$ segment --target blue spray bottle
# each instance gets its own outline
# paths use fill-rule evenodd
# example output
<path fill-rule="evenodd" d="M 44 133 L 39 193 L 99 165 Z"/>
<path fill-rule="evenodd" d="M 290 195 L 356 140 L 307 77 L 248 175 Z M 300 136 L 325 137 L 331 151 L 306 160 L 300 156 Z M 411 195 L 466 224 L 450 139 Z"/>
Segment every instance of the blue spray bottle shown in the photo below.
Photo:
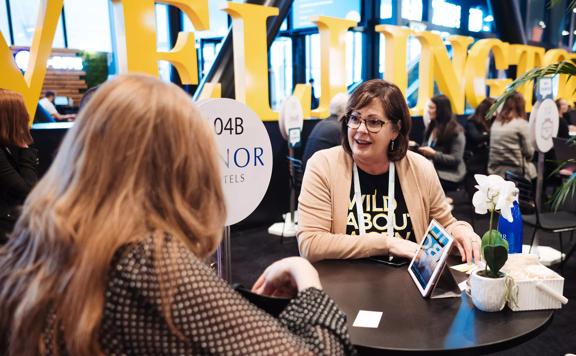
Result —
<path fill-rule="evenodd" d="M 522 253 L 523 233 L 523 224 L 521 212 L 519 206 L 518 201 L 514 201 L 513 205 L 511 209 L 513 220 L 514 221 L 510 222 L 500 215 L 498 225 L 498 230 L 502 235 L 504 239 L 508 241 L 509 247 L 509 253 Z"/>

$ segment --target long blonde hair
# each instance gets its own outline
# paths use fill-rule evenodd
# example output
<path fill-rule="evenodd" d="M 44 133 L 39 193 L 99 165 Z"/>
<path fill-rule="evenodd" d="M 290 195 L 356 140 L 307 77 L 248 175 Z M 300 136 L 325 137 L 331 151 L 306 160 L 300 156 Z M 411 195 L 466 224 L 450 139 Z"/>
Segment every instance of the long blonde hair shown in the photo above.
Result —
<path fill-rule="evenodd" d="M 51 168 L 30 194 L 9 242 L 0 252 L 0 353 L 23 355 L 43 353 L 43 340 L 48 317 L 55 317 L 54 334 L 60 334 L 68 353 L 75 355 L 101 354 L 98 338 L 104 305 L 107 272 L 114 254 L 121 246 L 153 236 L 155 245 L 162 248 L 166 234 L 184 243 L 200 258 L 205 258 L 214 251 L 219 243 L 225 217 L 225 206 L 218 169 L 217 152 L 212 129 L 199 113 L 188 96 L 176 86 L 144 75 L 123 75 L 103 85 L 79 115 L 74 126 L 66 136 Z M 172 295 L 169 275 L 158 276 L 163 296 L 163 312 L 170 325 L 170 299 Z M 158 252 L 155 261 L 172 257 L 171 253 Z"/>

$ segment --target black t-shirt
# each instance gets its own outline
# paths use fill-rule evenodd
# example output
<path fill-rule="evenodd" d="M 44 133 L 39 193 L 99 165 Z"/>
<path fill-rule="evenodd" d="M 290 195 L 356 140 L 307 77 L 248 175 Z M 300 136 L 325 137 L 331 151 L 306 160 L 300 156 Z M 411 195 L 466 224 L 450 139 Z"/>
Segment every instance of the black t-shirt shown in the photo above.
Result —
<path fill-rule="evenodd" d="M 389 176 L 388 172 L 380 175 L 372 175 L 364 172 L 358 167 L 359 178 L 361 189 L 361 199 L 363 204 L 364 216 L 364 221 L 366 233 L 370 232 L 387 233 L 388 212 L 387 208 L 388 192 L 388 184 Z M 416 242 L 411 221 L 399 182 L 397 174 L 395 177 L 395 204 L 393 204 L 395 216 L 394 236 L 404 238 Z M 347 221 L 346 233 L 349 235 L 359 235 L 358 221 L 356 207 L 354 197 L 354 180 L 352 180 Z"/>

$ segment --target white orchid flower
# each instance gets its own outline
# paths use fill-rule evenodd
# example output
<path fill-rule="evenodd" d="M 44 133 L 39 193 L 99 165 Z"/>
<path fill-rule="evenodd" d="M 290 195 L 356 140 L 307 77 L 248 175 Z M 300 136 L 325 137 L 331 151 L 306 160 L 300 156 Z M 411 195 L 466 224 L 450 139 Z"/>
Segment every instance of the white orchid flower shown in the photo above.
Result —
<path fill-rule="evenodd" d="M 492 175 L 488 176 L 477 174 L 476 173 L 475 178 L 478 184 L 476 187 L 478 190 L 474 195 L 472 201 L 476 213 L 481 214 L 485 214 L 488 212 L 500 211 L 501 215 L 509 221 L 512 221 L 511 209 L 514 201 L 517 197 L 518 191 L 514 184 L 514 183 L 506 181 L 501 177 L 497 175 Z"/>
<path fill-rule="evenodd" d="M 510 222 L 513 222 L 513 219 L 511 209 L 516 198 L 518 194 L 518 190 L 514 183 L 508 181 L 504 181 L 504 184 L 501 188 L 500 192 L 496 206 L 496 210 L 500 212 L 501 216 Z"/>
<path fill-rule="evenodd" d="M 474 195 L 472 200 L 476 213 L 480 214 L 484 214 L 489 211 L 493 211 L 496 209 L 496 205 L 500 190 L 500 188 L 504 182 L 504 179 L 496 175 L 484 176 L 486 175 L 475 174 L 475 178 L 478 184 L 476 187 L 478 190 Z"/>

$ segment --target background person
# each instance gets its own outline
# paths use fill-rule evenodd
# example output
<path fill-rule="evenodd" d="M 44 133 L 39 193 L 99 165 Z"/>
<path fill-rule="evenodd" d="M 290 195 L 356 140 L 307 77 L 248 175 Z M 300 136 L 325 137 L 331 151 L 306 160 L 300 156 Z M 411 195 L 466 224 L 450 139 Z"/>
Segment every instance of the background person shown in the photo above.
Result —
<path fill-rule="evenodd" d="M 225 219 L 225 203 L 218 170 L 217 151 L 213 129 L 201 116 L 189 96 L 176 86 L 148 76 L 126 74 L 106 83 L 97 91 L 67 135 L 52 166 L 28 198 L 12 238 L 0 253 L 0 355 L 68 354 L 73 355 L 121 354 L 287 354 L 340 354 L 352 352 L 346 329 L 346 320 L 333 301 L 322 291 L 317 272 L 308 262 L 298 256 L 271 264 L 254 286 L 254 292 L 271 295 L 296 295 L 277 320 L 249 303 L 214 274 L 204 261 L 219 245 Z"/>
<path fill-rule="evenodd" d="M 534 153 L 534 149 L 531 143 L 529 131 L 529 124 L 526 118 L 525 107 L 525 101 L 522 95 L 515 91 L 504 103 L 500 112 L 491 127 L 488 169 L 488 174 L 496 174 L 504 177 L 507 170 L 523 176 L 529 180 L 535 179 L 537 174 L 535 165 L 531 161 Z"/>
<path fill-rule="evenodd" d="M 428 104 L 427 109 L 430 122 L 426 130 L 423 145 L 418 148 L 418 152 L 432 161 L 439 177 L 442 186 L 445 191 L 455 191 L 466 176 L 466 167 L 463 159 L 466 142 L 463 128 L 456 120 L 453 114 L 449 98 L 444 95 L 433 96 Z"/>
<path fill-rule="evenodd" d="M 490 131 L 490 127 L 492 120 L 486 119 L 486 114 L 495 101 L 494 98 L 487 97 L 477 106 L 474 113 L 467 118 L 465 127 L 466 143 L 466 155 L 468 157 L 466 161 L 467 170 L 473 174 L 487 174 L 487 164 L 489 153 Z"/>
<path fill-rule="evenodd" d="M 431 219 L 435 219 L 453 235 L 463 260 L 479 259 L 479 238 L 468 223 L 456 220 L 451 214 L 438 178 L 432 163 L 420 155 L 407 150 L 411 120 L 406 102 L 398 87 L 383 80 L 369 80 L 360 85 L 350 97 L 347 107 L 347 114 L 341 125 L 342 145 L 317 152 L 308 162 L 299 199 L 299 222 L 297 238 L 301 255 L 311 260 L 361 258 L 378 255 L 389 255 L 408 258 L 413 257 Z M 391 213 L 395 222 L 388 233 L 388 223 L 391 219 Z M 395 186 L 394 190 L 389 189 L 391 175 Z M 392 166 L 396 174 L 390 173 Z"/>
<path fill-rule="evenodd" d="M 304 167 L 309 158 L 316 152 L 320 150 L 336 146 L 341 144 L 340 129 L 340 124 L 339 120 L 346 114 L 346 106 L 348 98 L 348 94 L 342 93 L 337 93 L 332 99 L 330 103 L 330 116 L 323 120 L 321 120 L 316 124 L 308 137 L 302 160 Z"/>
<path fill-rule="evenodd" d="M 465 124 L 466 146 L 464 155 L 467 173 L 465 180 L 465 189 L 470 200 L 475 191 L 475 187 L 477 183 L 473 176 L 477 174 L 487 175 L 487 165 L 489 156 L 490 126 L 497 113 L 495 113 L 491 119 L 486 119 L 486 115 L 491 106 L 495 102 L 495 98 L 487 97 L 477 106 L 474 113 L 468 117 Z"/>
<path fill-rule="evenodd" d="M 569 116 L 568 112 L 569 108 L 568 104 L 566 100 L 562 98 L 557 98 L 555 102 L 557 106 L 559 114 L 559 126 L 558 130 L 557 137 L 566 139 L 570 137 L 569 132 Z"/>
<path fill-rule="evenodd" d="M 319 104 L 319 98 L 315 95 L 315 91 L 314 84 L 315 80 L 312 78 L 310 78 L 308 82 L 311 86 L 311 109 L 315 109 L 318 108 Z"/>
<path fill-rule="evenodd" d="M 85 91 L 80 101 L 79 106 L 79 110 L 82 110 L 87 104 L 91 99 L 100 86 L 101 85 L 96 85 L 92 87 Z"/>
<path fill-rule="evenodd" d="M 5 243 L 9 232 L 11 232 L 19 214 L 19 208 L 38 179 L 37 173 L 38 159 L 38 154 L 36 149 L 28 146 L 33 142 L 29 128 L 29 118 L 22 95 L 8 90 L 0 89 L 0 244 Z"/>
<path fill-rule="evenodd" d="M 47 91 L 44 96 L 39 102 L 40 106 L 46 110 L 55 120 L 60 121 L 70 121 L 75 118 L 75 114 L 68 114 L 64 115 L 59 113 L 54 104 L 55 97 L 56 97 L 55 93 L 51 91 Z"/>

